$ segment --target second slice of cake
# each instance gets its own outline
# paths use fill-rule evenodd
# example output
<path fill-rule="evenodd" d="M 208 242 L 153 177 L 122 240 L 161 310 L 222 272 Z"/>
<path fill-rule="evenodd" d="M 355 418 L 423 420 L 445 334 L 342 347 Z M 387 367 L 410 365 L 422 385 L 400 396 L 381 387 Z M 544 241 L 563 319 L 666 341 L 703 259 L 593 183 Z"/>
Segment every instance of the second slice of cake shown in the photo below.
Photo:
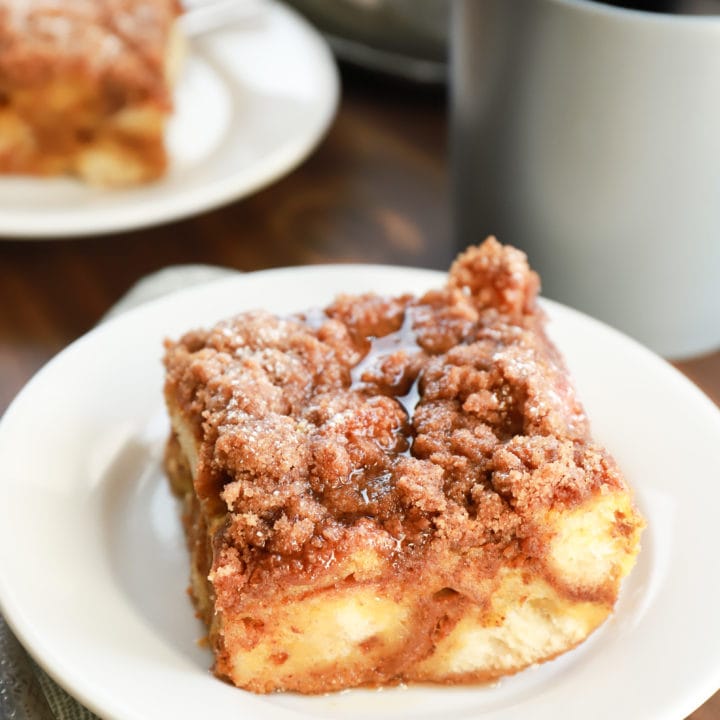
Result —
<path fill-rule="evenodd" d="M 180 36 L 175 23 L 180 10 L 179 0 L 0 0 L 0 173 L 43 175 L 71 174 L 95 185 L 126 186 L 157 179 L 168 167 L 163 131 L 172 108 L 172 87 L 180 56 Z"/>
<path fill-rule="evenodd" d="M 242 314 L 207 330 L 191 332 L 167 346 L 165 395 L 173 429 L 165 464 L 174 490 L 184 499 L 194 601 L 208 628 L 217 674 L 248 690 L 320 693 L 349 687 L 407 682 L 460 683 L 487 681 L 551 658 L 581 643 L 612 611 L 622 580 L 635 562 L 642 524 L 629 490 L 612 458 L 591 439 L 588 422 L 558 353 L 544 332 L 545 317 L 535 301 L 539 282 L 522 253 L 491 240 L 461 256 L 451 268 L 447 286 L 419 297 L 342 296 L 324 310 L 283 319 L 260 311 Z"/>

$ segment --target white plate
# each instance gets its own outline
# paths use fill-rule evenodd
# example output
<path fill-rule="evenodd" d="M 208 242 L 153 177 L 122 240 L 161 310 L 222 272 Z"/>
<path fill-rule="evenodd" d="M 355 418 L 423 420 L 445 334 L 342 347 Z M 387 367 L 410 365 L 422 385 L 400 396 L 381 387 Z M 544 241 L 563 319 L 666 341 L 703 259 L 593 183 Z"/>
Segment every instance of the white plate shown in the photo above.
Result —
<path fill-rule="evenodd" d="M 324 134 L 336 110 L 339 84 L 336 66 L 326 43 L 306 21 L 286 6 L 269 0 L 257 21 L 249 21 L 191 40 L 176 93 L 176 110 L 167 132 L 171 163 L 168 175 L 156 183 L 125 190 L 108 190 L 91 187 L 70 178 L 40 179 L 21 177 L 0 177 L 0 236 L 35 238 L 78 236 L 128 230 L 186 217 L 238 199 L 270 183 L 300 163 Z"/>
<path fill-rule="evenodd" d="M 168 426 L 162 403 L 161 339 L 261 303 L 270 310 L 285 312 L 326 303 L 337 292 L 420 290 L 443 282 L 443 276 L 429 271 L 367 266 L 328 266 L 255 273 L 187 290 L 140 307 L 92 331 L 56 357 L 22 390 L 0 424 L 0 603 L 9 623 L 32 654 L 61 684 L 100 715 L 121 720 L 193 719 L 207 716 L 267 720 L 286 718 L 483 718 L 495 720 L 548 720 L 552 718 L 680 720 L 720 686 L 720 583 L 715 556 L 720 540 L 717 508 L 720 503 L 720 413 L 694 386 L 661 360 L 622 335 L 572 310 L 548 302 L 552 334 L 565 354 L 600 441 L 606 443 L 628 475 L 648 523 L 638 564 L 625 585 L 615 616 L 582 647 L 554 661 L 487 688 L 398 688 L 381 691 L 354 691 L 309 699 L 292 695 L 255 696 L 226 685 L 209 674 L 210 654 L 195 643 L 203 633 L 186 594 L 188 563 L 176 507 L 162 476 L 161 457 Z"/>

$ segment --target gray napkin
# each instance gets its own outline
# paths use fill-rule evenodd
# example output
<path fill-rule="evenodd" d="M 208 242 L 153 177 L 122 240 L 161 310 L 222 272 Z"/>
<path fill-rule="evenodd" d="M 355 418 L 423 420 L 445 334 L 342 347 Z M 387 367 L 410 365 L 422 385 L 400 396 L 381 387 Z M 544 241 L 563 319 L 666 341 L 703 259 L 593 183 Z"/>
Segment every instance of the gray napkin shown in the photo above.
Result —
<path fill-rule="evenodd" d="M 74 699 L 50 678 L 28 655 L 0 615 L 0 719 L 5 720 L 99 720 L 96 716 Z M 131 308 L 174 291 L 236 274 L 235 270 L 205 265 L 181 265 L 169 267 L 140 280 L 111 308 L 102 321 L 109 319 Z"/>

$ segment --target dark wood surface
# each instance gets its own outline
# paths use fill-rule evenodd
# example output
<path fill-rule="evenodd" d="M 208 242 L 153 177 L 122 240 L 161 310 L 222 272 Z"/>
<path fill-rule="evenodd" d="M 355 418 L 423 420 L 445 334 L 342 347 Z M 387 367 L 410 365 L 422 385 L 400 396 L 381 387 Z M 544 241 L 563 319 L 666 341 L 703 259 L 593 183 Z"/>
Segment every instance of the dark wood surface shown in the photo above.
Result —
<path fill-rule="evenodd" d="M 359 261 L 446 268 L 453 254 L 450 226 L 445 97 L 441 90 L 421 88 L 383 80 L 357 72 L 343 74 L 343 97 L 337 119 L 319 148 L 300 168 L 264 191 L 229 206 L 179 223 L 131 233 L 64 241 L 0 241 L 0 413 L 29 378 L 53 355 L 90 328 L 136 281 L 148 273 L 175 263 L 210 263 L 246 270 L 311 263 Z M 676 365 L 720 405 L 720 352 Z M 693 720 L 720 720 L 720 693 L 692 715 Z"/>

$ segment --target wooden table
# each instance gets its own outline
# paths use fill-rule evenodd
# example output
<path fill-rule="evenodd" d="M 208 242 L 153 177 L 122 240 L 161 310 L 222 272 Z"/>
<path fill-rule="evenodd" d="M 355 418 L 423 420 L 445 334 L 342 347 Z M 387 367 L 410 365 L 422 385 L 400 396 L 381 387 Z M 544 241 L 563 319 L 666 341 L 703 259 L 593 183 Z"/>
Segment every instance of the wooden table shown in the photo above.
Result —
<path fill-rule="evenodd" d="M 306 163 L 280 182 L 248 199 L 189 220 L 139 232 L 87 239 L 39 242 L 17 241 L 0 242 L 0 413 L 35 371 L 63 347 L 88 330 L 132 284 L 147 273 L 175 263 L 211 263 L 247 270 L 308 263 L 358 261 L 446 268 L 453 254 L 449 217 L 445 98 L 443 92 L 384 81 L 359 72 L 344 72 L 344 95 L 337 120 L 321 146 Z M 677 366 L 699 385 L 720 404 L 720 352 Z M 691 716 L 695 720 L 720 720 L 720 692 Z"/>

